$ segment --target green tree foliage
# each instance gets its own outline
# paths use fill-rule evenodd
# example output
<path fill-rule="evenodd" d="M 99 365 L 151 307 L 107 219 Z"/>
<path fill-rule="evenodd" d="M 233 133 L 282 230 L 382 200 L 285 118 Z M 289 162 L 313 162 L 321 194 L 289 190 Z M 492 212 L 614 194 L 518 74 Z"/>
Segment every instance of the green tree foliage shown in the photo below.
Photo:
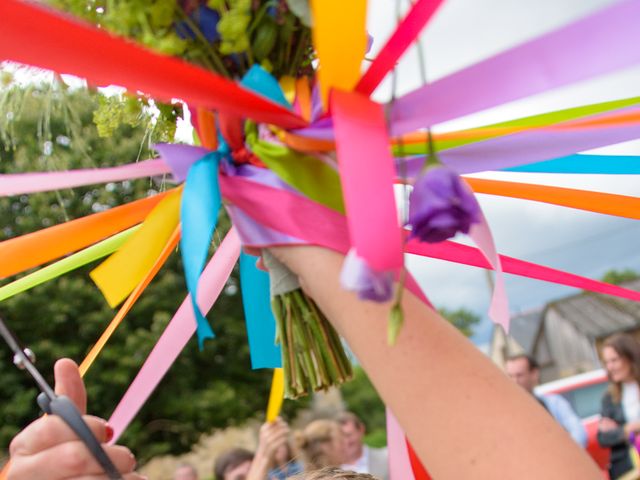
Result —
<path fill-rule="evenodd" d="M 208 318 L 218 336 L 199 351 L 195 339 L 189 343 L 160 385 L 122 438 L 144 461 L 157 454 L 178 453 L 189 449 L 201 433 L 242 421 L 263 411 L 268 397 L 270 371 L 251 371 L 237 275 L 235 273 Z M 148 157 L 149 152 L 141 146 L 145 133 L 143 128 L 120 124 L 110 138 L 100 138 L 92 121 L 93 113 L 99 101 L 96 95 L 83 91 L 57 92 L 48 85 L 10 92 L 1 90 L 2 120 L 0 124 L 0 173 L 111 166 Z M 52 365 L 57 358 L 68 356 L 80 362 L 114 315 L 87 274 L 97 263 L 0 303 L 0 311 L 21 340 L 37 354 L 37 366 L 52 380 Z M 170 259 L 126 318 L 86 376 L 90 412 L 108 418 L 187 292 L 177 252 Z M 83 188 L 0 199 L 0 241 L 87 215 L 166 189 L 162 179 L 145 179 Z M 28 376 L 13 366 L 8 348 L 0 345 L 0 419 L 0 448 L 5 451 L 13 435 L 40 414 L 35 402 L 36 389 Z M 221 218 L 220 232 L 228 228 L 228 220 Z"/>
<path fill-rule="evenodd" d="M 635 280 L 640 278 L 640 274 L 632 269 L 628 269 L 618 270 L 613 269 L 606 272 L 602 278 L 602 281 L 613 284 L 620 284 L 629 281 Z"/>
<path fill-rule="evenodd" d="M 481 320 L 479 316 L 468 309 L 462 308 L 451 310 L 444 308 L 438 310 L 441 316 L 448 320 L 451 323 L 463 334 L 468 337 L 473 334 L 473 329 Z"/>

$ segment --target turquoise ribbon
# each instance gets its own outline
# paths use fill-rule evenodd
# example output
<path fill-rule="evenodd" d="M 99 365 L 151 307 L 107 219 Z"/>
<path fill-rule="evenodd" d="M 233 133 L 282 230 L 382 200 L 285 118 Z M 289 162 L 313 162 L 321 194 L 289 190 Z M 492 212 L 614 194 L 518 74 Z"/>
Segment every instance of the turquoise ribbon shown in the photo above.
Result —
<path fill-rule="evenodd" d="M 255 266 L 257 258 L 244 253 L 240 257 L 240 268 L 241 286 L 244 310 L 249 342 L 252 368 L 278 368 L 282 366 L 280 346 L 275 344 L 276 324 L 271 308 L 270 295 L 269 275 Z M 253 65 L 240 82 L 244 87 L 262 95 L 288 108 L 292 107 L 287 101 L 277 80 L 259 65 Z"/>
<path fill-rule="evenodd" d="M 182 226 L 181 251 L 187 287 L 190 294 L 197 325 L 197 336 L 200 349 L 202 349 L 204 340 L 215 336 L 210 326 L 197 304 L 197 295 L 198 281 L 205 264 L 211 241 L 217 222 L 219 210 L 221 206 L 221 197 L 218 179 L 218 169 L 221 155 L 217 152 L 213 152 L 206 155 L 191 166 L 187 175 L 181 202 L 181 218 Z"/>
<path fill-rule="evenodd" d="M 242 252 L 240 256 L 240 273 L 242 297 L 248 336 L 252 369 L 267 368 L 278 368 L 282 366 L 280 346 L 275 344 L 276 328 L 275 319 L 271 309 L 269 276 L 267 272 L 257 269 L 256 264 L 258 258 Z"/>
<path fill-rule="evenodd" d="M 241 85 L 246 88 L 266 97 L 274 102 L 279 104 L 287 108 L 291 108 L 291 106 L 287 100 L 277 80 L 259 65 L 254 64 L 245 75 L 241 81 Z"/>
<path fill-rule="evenodd" d="M 591 155 L 583 154 L 576 154 L 540 162 L 505 169 L 503 171 L 537 173 L 590 174 L 640 174 L 640 156 Z"/>

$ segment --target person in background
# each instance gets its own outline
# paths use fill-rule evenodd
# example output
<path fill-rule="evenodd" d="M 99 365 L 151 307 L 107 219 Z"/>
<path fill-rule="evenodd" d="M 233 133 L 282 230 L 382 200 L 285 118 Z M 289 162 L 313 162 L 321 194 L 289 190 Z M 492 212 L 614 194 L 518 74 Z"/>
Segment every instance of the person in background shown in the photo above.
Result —
<path fill-rule="evenodd" d="M 343 412 L 338 418 L 344 439 L 345 449 L 345 463 L 341 466 L 345 470 L 372 474 L 382 480 L 388 480 L 388 453 L 386 448 L 377 449 L 369 447 L 362 442 L 366 432 L 366 428 L 364 424 L 358 416 L 351 412 Z"/>
<path fill-rule="evenodd" d="M 627 478 L 638 479 L 630 454 L 630 446 L 634 448 L 635 438 L 640 432 L 640 345 L 632 336 L 625 334 L 615 334 L 605 340 L 601 353 L 603 362 L 609 378 L 609 388 L 603 397 L 601 415 L 597 436 L 600 446 L 611 448 L 609 475 L 612 480 Z"/>
<path fill-rule="evenodd" d="M 332 467 L 322 469 L 307 473 L 303 473 L 290 478 L 289 480 L 381 480 L 369 474 L 343 470 Z"/>
<path fill-rule="evenodd" d="M 292 446 L 288 440 L 284 445 L 279 446 L 274 453 L 272 467 L 268 474 L 268 480 L 285 480 L 290 478 L 291 476 L 303 472 L 303 465 L 295 459 Z"/>
<path fill-rule="evenodd" d="M 198 474 L 195 468 L 190 464 L 184 463 L 179 464 L 174 473 L 174 480 L 198 480 Z"/>
<path fill-rule="evenodd" d="M 241 448 L 233 448 L 218 456 L 214 465 L 214 476 L 215 480 L 246 480 L 254 458 L 254 454 L 248 450 Z"/>
<path fill-rule="evenodd" d="M 281 418 L 277 418 L 274 422 L 265 422 L 260 429 L 258 445 L 250 470 L 247 475 L 247 480 L 284 480 L 302 471 L 302 465 L 298 462 L 294 460 L 292 450 L 290 443 L 290 430 L 287 424 Z"/>
<path fill-rule="evenodd" d="M 535 359 L 525 354 L 518 354 L 507 359 L 506 367 L 506 371 L 509 377 L 535 398 L 571 436 L 576 443 L 584 448 L 587 444 L 587 433 L 580 419 L 574 411 L 569 403 L 564 397 L 554 394 L 549 394 L 538 397 L 534 392 L 534 388 L 539 384 L 539 366 Z"/>
<path fill-rule="evenodd" d="M 304 460 L 305 471 L 312 471 L 321 469 L 327 467 L 338 467 L 344 463 L 345 459 L 344 453 L 345 449 L 343 435 L 339 424 L 333 420 L 321 419 L 309 423 L 302 431 L 297 433 L 296 437 L 296 441 L 298 448 L 301 452 Z"/>

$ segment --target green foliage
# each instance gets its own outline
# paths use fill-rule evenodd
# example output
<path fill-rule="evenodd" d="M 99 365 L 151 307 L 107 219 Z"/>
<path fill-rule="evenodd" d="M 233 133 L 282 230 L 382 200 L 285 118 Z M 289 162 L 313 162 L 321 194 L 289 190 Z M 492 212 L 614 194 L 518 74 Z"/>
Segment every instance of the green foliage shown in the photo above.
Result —
<path fill-rule="evenodd" d="M 468 337 L 473 334 L 473 327 L 479 323 L 481 319 L 478 315 L 464 308 L 453 310 L 443 308 L 438 310 L 441 316 L 442 316 L 455 326 L 461 333 Z"/>
<path fill-rule="evenodd" d="M 360 365 L 354 368 L 354 379 L 350 382 L 344 384 L 340 388 L 347 410 L 351 411 L 357 415 L 365 424 L 367 431 L 365 438 L 365 443 L 376 448 L 381 447 L 386 445 L 386 418 L 385 407 L 368 377 Z"/>
<path fill-rule="evenodd" d="M 618 270 L 613 269 L 606 272 L 602 278 L 603 282 L 614 284 L 620 284 L 629 281 L 635 280 L 640 278 L 640 274 L 632 269 L 628 269 Z"/>
<path fill-rule="evenodd" d="M 264 410 L 268 396 L 271 372 L 251 370 L 237 276 L 235 272 L 208 318 L 218 336 L 199 351 L 195 339 L 190 342 L 121 440 L 132 447 L 142 462 L 155 455 L 167 453 L 177 454 L 189 449 L 202 433 L 242 421 Z M 113 136 L 101 139 L 91 120 L 99 99 L 85 91 L 67 92 L 65 101 L 55 102 L 55 108 L 50 108 L 47 137 L 36 135 L 47 96 L 47 87 L 31 87 L 23 96 L 23 103 L 7 128 L 13 132 L 13 141 L 8 143 L 0 135 L 0 173 L 106 166 L 134 161 L 140 153 L 144 158 L 150 153 L 141 144 L 145 135 L 144 129 L 121 124 L 113 130 Z M 80 362 L 115 314 L 87 276 L 96 263 L 2 302 L 0 311 L 22 341 L 36 353 L 40 370 L 52 381 L 52 367 L 56 359 L 66 355 Z M 178 255 L 174 254 L 125 319 L 86 376 L 90 412 L 108 418 L 187 292 Z M 0 199 L 0 240 L 11 238 L 134 200 L 165 188 L 161 180 L 144 179 L 83 188 Z M 0 449 L 6 450 L 12 436 L 40 414 L 35 402 L 36 389 L 27 375 L 13 366 L 8 349 L 0 345 L 0 376 L 2 383 L 0 390 Z M 223 233 L 230 224 L 223 216 L 219 228 Z M 73 112 L 76 124 L 69 128 L 69 112 Z M 222 238 L 217 233 L 214 244 Z"/>

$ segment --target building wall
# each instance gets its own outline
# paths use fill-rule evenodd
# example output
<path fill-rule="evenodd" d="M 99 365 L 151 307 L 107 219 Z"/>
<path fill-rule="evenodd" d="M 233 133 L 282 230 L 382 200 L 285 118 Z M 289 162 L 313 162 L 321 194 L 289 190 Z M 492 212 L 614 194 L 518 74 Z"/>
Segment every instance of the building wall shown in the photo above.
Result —
<path fill-rule="evenodd" d="M 493 332 L 491 343 L 489 351 L 489 356 L 494 363 L 503 370 L 505 369 L 506 360 L 509 356 L 524 352 L 523 348 L 512 338 L 506 334 L 500 325 L 495 325 Z"/>
<path fill-rule="evenodd" d="M 543 330 L 536 344 L 534 355 L 541 365 L 541 381 L 545 382 L 593 370 L 600 367 L 594 341 L 576 329 L 573 324 L 567 321 L 551 307 L 545 313 Z"/>

